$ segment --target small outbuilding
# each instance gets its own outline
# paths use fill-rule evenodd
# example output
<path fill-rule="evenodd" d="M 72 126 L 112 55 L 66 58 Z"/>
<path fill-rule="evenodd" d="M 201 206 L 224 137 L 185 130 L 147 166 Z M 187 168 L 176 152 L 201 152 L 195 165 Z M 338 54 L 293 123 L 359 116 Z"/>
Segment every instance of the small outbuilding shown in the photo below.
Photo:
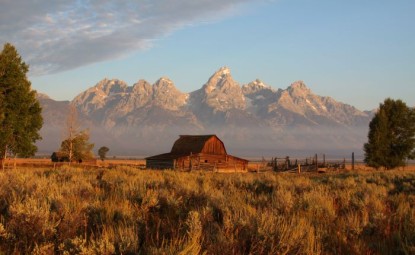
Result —
<path fill-rule="evenodd" d="M 180 135 L 180 137 L 174 144 L 171 150 L 171 152 L 153 156 L 146 158 L 146 167 L 149 169 L 166 169 L 189 170 L 213 170 L 211 171 L 226 170 L 243 171 L 247 170 L 248 160 L 229 155 L 227 153 L 223 142 L 215 135 Z"/>

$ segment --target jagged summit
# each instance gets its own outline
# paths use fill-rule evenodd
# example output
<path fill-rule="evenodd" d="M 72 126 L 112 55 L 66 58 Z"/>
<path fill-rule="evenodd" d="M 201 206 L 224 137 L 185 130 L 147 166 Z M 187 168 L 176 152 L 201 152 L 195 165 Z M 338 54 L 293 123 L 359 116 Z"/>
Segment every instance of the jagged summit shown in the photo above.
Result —
<path fill-rule="evenodd" d="M 162 108 L 175 111 L 180 109 L 184 105 L 185 105 L 187 101 L 188 95 L 179 91 L 174 84 L 170 79 L 166 77 L 161 77 L 153 86 L 153 103 L 158 106 Z"/>
<path fill-rule="evenodd" d="M 305 81 L 300 80 L 298 81 L 296 81 L 291 84 L 287 89 L 290 90 L 299 90 L 310 91 L 310 90 L 304 82 Z"/>
<path fill-rule="evenodd" d="M 128 86 L 124 81 L 116 79 L 108 79 L 106 78 L 101 81 L 97 83 L 94 87 L 96 90 L 100 90 L 106 94 L 107 95 L 109 95 L 111 93 L 116 93 L 125 92 Z"/>
<path fill-rule="evenodd" d="M 173 83 L 173 82 L 169 77 L 165 76 L 162 77 L 158 79 L 160 80 L 156 81 L 156 83 L 162 82 Z"/>
<path fill-rule="evenodd" d="M 253 84 L 259 87 L 270 87 L 264 83 L 259 79 L 254 80 L 256 81 L 250 82 Z"/>
<path fill-rule="evenodd" d="M 303 81 L 297 81 L 293 83 L 287 88 L 287 92 L 291 95 L 295 97 L 305 97 L 313 92 L 311 92 L 311 91 L 306 85 Z"/>
<path fill-rule="evenodd" d="M 156 82 L 153 86 L 154 90 L 163 89 L 176 89 L 176 88 L 172 80 L 171 80 L 167 77 L 163 77 L 156 81 Z"/>
<path fill-rule="evenodd" d="M 214 90 L 223 90 L 231 87 L 238 86 L 239 88 L 239 84 L 237 84 L 233 79 L 231 75 L 230 69 L 227 67 L 222 67 L 211 76 L 208 81 L 204 86 L 205 92 L 208 93 L 212 92 Z"/>
<path fill-rule="evenodd" d="M 268 91 L 274 91 L 271 87 L 263 82 L 259 79 L 255 79 L 257 80 L 251 82 L 248 84 L 242 86 L 242 90 L 245 95 L 250 94 L 257 93 L 263 91 L 263 90 Z"/>
<path fill-rule="evenodd" d="M 222 67 L 211 76 L 206 84 L 200 90 L 195 93 L 201 102 L 210 107 L 216 111 L 226 111 L 230 109 L 243 109 L 245 106 L 245 100 L 240 85 L 232 78 L 230 70 L 228 67 Z"/>
<path fill-rule="evenodd" d="M 148 82 L 145 80 L 142 79 L 133 85 L 132 90 L 135 93 L 141 93 L 143 91 L 147 91 L 152 89 L 152 85 Z"/>
<path fill-rule="evenodd" d="M 217 71 L 216 71 L 214 75 L 218 75 L 222 76 L 231 75 L 231 71 L 229 67 L 225 66 L 223 67 L 222 67 Z"/>

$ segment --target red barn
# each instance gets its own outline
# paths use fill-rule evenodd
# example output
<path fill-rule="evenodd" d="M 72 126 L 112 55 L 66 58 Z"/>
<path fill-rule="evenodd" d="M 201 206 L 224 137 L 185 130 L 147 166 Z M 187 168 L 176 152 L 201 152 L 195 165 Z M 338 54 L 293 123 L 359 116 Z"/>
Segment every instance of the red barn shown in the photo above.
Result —
<path fill-rule="evenodd" d="M 179 139 L 174 144 L 171 150 L 171 152 L 146 158 L 146 165 L 148 169 L 168 169 L 191 170 L 247 170 L 248 160 L 229 155 L 227 153 L 223 142 L 215 135 L 181 135 Z"/>

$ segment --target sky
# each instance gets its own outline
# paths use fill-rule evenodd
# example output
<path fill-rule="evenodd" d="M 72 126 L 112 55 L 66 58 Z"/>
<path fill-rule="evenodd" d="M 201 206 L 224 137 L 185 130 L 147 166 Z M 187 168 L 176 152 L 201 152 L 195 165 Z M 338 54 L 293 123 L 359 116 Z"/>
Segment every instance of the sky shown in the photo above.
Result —
<path fill-rule="evenodd" d="M 0 0 L 0 44 L 11 42 L 30 66 L 29 78 L 34 89 L 56 100 L 71 100 L 77 95 L 105 78 L 123 80 L 131 86 L 141 78 L 153 83 L 163 76 L 169 77 L 181 92 L 189 92 L 199 89 L 217 69 L 223 66 L 230 67 L 234 79 L 242 85 L 258 79 L 274 88 L 284 89 L 297 80 L 302 80 L 313 92 L 354 106 L 361 110 L 373 110 L 387 97 L 401 99 L 411 106 L 415 106 L 415 1 L 411 0 L 352 0 L 344 1 L 322 0 L 148 0 L 78 0 L 74 1 L 62 0 Z"/>

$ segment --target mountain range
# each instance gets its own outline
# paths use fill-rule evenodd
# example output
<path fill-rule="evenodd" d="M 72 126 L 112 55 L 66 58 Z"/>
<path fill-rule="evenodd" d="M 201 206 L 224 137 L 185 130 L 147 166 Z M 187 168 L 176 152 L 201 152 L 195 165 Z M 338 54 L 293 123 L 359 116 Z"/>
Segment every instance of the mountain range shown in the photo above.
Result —
<path fill-rule="evenodd" d="M 43 94 L 37 94 L 43 109 L 44 125 L 41 131 L 44 140 L 38 142 L 39 153 L 50 153 L 58 148 L 64 136 L 65 124 L 71 103 L 77 110 L 81 127 L 88 129 L 96 149 L 102 146 L 110 147 L 110 155 L 145 156 L 169 151 L 174 141 L 182 134 L 217 134 L 224 142 L 229 153 L 249 157 L 299 155 L 313 155 L 319 153 L 335 156 L 349 155 L 353 151 L 360 153 L 366 139 L 368 124 L 373 116 L 373 112 L 361 111 L 350 105 L 339 102 L 330 97 L 316 95 L 301 81 L 296 81 L 285 89 L 275 89 L 258 79 L 242 86 L 233 79 L 229 68 L 222 67 L 212 75 L 200 89 L 189 93 L 180 92 L 169 78 L 162 77 L 152 85 L 143 79 L 131 86 L 118 79 L 105 79 L 78 95 L 71 101 L 56 101 Z"/>

